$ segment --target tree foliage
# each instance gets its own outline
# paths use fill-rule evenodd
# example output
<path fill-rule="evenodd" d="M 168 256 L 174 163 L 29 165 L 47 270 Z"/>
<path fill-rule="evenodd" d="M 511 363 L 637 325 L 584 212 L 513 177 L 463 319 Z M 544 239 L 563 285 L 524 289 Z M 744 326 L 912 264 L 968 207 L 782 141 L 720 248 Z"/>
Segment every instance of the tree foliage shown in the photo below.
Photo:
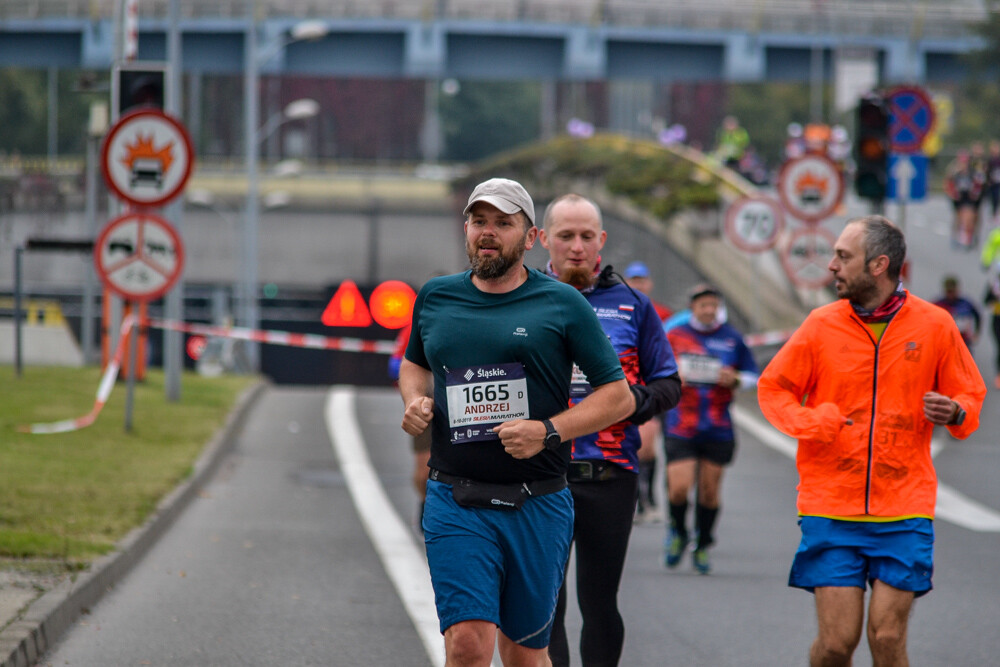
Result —
<path fill-rule="evenodd" d="M 46 153 L 48 144 L 48 73 L 42 70 L 7 68 L 0 70 L 0 151 L 10 154 L 14 153 L 40 155 Z M 93 95 L 78 92 L 77 87 L 81 72 L 74 70 L 58 71 L 57 82 L 57 149 L 59 154 L 81 154 L 85 151 L 86 131 L 89 120 L 89 105 Z"/>
<path fill-rule="evenodd" d="M 440 107 L 445 143 L 445 158 L 449 160 L 467 161 L 482 159 L 496 153 L 536 139 L 539 133 L 540 88 L 536 82 L 470 82 L 463 81 L 457 94 L 441 96 Z"/>
<path fill-rule="evenodd" d="M 605 187 L 610 194 L 627 198 L 635 205 L 665 220 L 683 209 L 718 207 L 720 200 L 718 180 L 710 176 L 697 178 L 693 164 L 654 142 L 610 134 L 598 134 L 585 140 L 561 136 L 546 142 L 535 143 L 502 153 L 475 165 L 468 174 L 456 180 L 453 186 L 460 199 L 464 199 L 478 182 L 496 176 L 509 177 L 524 183 L 539 201 L 561 194 L 570 186 L 584 189 Z"/>
<path fill-rule="evenodd" d="M 810 115 L 810 102 L 808 84 L 780 83 L 771 83 L 735 84 L 728 87 L 728 107 L 727 112 L 737 117 L 741 125 L 748 131 L 752 145 L 768 164 L 777 165 L 784 159 L 783 152 L 788 124 L 795 122 L 805 125 Z"/>
<path fill-rule="evenodd" d="M 1000 74 L 1000 31 L 1000 0 L 984 0 L 986 12 L 986 19 L 970 26 L 972 32 L 978 36 L 983 42 L 981 47 L 969 52 L 965 57 L 966 62 L 970 65 L 977 74 L 986 75 L 996 80 Z"/>
<path fill-rule="evenodd" d="M 0 150 L 9 153 L 33 153 L 46 146 L 46 92 L 44 72 L 6 68 L 0 70 Z"/>
<path fill-rule="evenodd" d="M 969 27 L 982 41 L 982 45 L 964 56 L 964 60 L 970 67 L 972 75 L 957 92 L 955 103 L 956 113 L 952 141 L 960 145 L 967 145 L 971 142 L 1000 137 L 1000 117 L 996 112 L 1000 107 L 1000 90 L 996 85 L 1000 80 L 1000 0 L 984 0 L 986 15 L 984 20 Z"/>

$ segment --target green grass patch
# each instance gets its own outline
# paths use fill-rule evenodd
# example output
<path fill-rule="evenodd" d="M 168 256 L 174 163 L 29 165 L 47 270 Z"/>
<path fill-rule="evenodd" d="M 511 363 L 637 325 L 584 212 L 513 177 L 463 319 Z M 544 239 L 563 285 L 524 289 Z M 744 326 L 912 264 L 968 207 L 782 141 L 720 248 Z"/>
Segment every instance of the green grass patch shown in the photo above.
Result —
<path fill-rule="evenodd" d="M 28 367 L 18 379 L 12 366 L 0 366 L 0 559 L 52 559 L 73 570 L 112 550 L 117 541 L 147 518 L 161 498 L 187 477 L 203 448 L 223 424 L 239 395 L 255 381 L 249 376 L 204 377 L 185 373 L 182 378 L 180 402 L 167 402 L 162 371 L 149 369 L 145 381 L 136 383 L 131 432 L 124 431 L 126 382 L 118 382 L 96 423 L 75 432 L 48 435 L 21 433 L 16 428 L 33 423 L 59 421 L 83 416 L 92 409 L 101 374 L 98 368 Z"/>

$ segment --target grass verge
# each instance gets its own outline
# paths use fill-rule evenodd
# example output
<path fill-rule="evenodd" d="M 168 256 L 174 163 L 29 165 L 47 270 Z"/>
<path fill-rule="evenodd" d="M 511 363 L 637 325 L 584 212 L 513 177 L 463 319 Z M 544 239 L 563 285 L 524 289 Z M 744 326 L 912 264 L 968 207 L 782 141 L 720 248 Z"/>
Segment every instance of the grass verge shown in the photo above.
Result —
<path fill-rule="evenodd" d="M 202 377 L 191 373 L 182 376 L 181 401 L 167 402 L 162 371 L 150 369 L 144 381 L 136 384 L 131 432 L 124 431 L 126 383 L 119 381 L 95 424 L 77 431 L 44 436 L 17 432 L 17 426 L 75 418 L 91 411 L 101 372 L 96 368 L 28 367 L 19 379 L 11 366 L 1 366 L 0 371 L 0 566 L 53 566 L 66 570 L 78 570 L 112 549 L 119 540 L 148 517 L 162 497 L 189 475 L 201 451 L 221 426 L 241 392 L 254 382 L 253 376 Z"/>

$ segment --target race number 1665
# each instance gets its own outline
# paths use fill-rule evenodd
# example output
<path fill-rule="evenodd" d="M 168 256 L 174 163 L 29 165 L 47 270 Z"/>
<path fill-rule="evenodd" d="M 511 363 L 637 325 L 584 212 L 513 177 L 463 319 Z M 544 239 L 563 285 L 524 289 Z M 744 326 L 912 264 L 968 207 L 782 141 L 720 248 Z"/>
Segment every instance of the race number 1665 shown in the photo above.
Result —
<path fill-rule="evenodd" d="M 467 386 L 462 388 L 466 403 L 480 403 L 484 401 L 490 402 L 507 400 L 510 396 L 507 383 L 502 383 L 498 384 L 491 384 Z"/>

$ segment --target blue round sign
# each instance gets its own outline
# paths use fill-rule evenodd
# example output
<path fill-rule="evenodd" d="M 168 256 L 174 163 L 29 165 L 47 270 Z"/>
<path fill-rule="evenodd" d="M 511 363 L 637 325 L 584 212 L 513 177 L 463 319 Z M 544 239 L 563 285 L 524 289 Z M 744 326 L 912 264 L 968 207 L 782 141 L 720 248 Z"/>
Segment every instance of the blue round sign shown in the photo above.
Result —
<path fill-rule="evenodd" d="M 934 125 L 935 113 L 932 101 L 922 89 L 914 87 L 900 87 L 891 91 L 886 98 L 889 104 L 890 118 L 889 132 L 890 148 L 893 153 L 908 154 L 920 152 L 924 140 Z"/>

